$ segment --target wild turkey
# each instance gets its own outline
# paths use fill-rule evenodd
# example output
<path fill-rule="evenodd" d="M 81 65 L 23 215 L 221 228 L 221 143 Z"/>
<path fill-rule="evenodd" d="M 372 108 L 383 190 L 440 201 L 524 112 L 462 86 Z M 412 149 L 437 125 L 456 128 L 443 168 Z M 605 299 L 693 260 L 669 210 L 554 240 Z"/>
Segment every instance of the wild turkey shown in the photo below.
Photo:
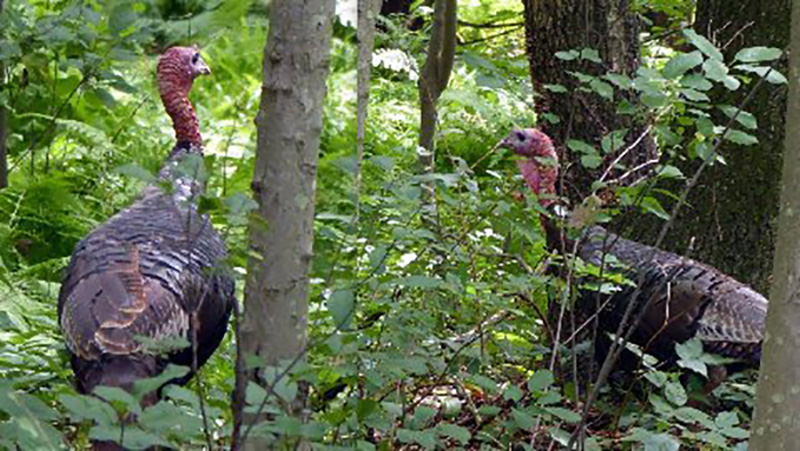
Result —
<path fill-rule="evenodd" d="M 177 141 L 159 175 L 159 183 L 145 187 L 140 199 L 93 231 L 79 243 L 73 253 L 60 290 L 58 307 L 59 321 L 69 352 L 79 392 L 88 394 L 101 385 L 130 389 L 135 380 L 159 375 L 169 362 L 192 367 L 194 352 L 190 346 L 161 356 L 148 352 L 138 336 L 158 342 L 180 338 L 195 340 L 197 367 L 203 365 L 223 339 L 234 300 L 234 281 L 218 269 L 226 257 L 226 247 L 206 216 L 198 214 L 194 199 L 202 192 L 202 185 L 183 162 L 191 155 L 202 156 L 203 146 L 196 115 L 188 97 L 194 78 L 211 72 L 195 47 L 172 47 L 159 58 L 158 81 L 162 101 L 173 122 Z M 150 394 L 143 401 L 144 406 L 157 401 L 157 394 Z M 191 379 L 191 374 L 175 382 L 183 383 Z"/>
<path fill-rule="evenodd" d="M 633 294 L 639 293 L 636 298 L 638 313 L 646 305 L 646 310 L 641 313 L 641 321 L 630 336 L 633 343 L 646 347 L 647 351 L 663 358 L 673 354 L 675 344 L 696 336 L 704 343 L 704 349 L 725 356 L 739 359 L 756 368 L 759 364 L 768 301 L 749 287 L 712 267 L 684 257 L 619 237 L 598 226 L 592 226 L 583 231 L 576 248 L 578 257 L 597 266 L 604 265 L 607 272 L 612 259 L 629 268 L 628 279 L 641 286 L 637 289 L 629 286 L 614 294 L 599 315 L 601 329 L 615 333 Z M 558 172 L 558 158 L 551 139 L 538 129 L 513 130 L 500 144 L 526 159 L 517 162 L 526 183 L 539 197 L 539 203 L 546 208 L 554 205 Z M 541 215 L 550 246 L 560 247 L 561 233 L 549 217 Z M 594 307 L 596 296 L 584 296 L 583 308 Z M 569 243 L 564 249 L 572 249 L 573 243 Z"/>

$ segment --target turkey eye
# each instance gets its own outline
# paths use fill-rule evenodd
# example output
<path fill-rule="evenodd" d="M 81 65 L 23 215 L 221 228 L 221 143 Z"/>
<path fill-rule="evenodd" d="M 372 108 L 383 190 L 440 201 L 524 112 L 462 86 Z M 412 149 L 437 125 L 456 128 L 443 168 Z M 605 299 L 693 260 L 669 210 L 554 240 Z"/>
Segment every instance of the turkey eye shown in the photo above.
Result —
<path fill-rule="evenodd" d="M 195 53 L 192 57 L 192 63 L 195 64 L 197 63 L 200 57 L 200 55 L 199 53 Z"/>
<path fill-rule="evenodd" d="M 519 141 L 524 141 L 525 139 L 525 135 L 523 132 L 519 131 L 517 133 L 516 131 L 516 136 Z"/>

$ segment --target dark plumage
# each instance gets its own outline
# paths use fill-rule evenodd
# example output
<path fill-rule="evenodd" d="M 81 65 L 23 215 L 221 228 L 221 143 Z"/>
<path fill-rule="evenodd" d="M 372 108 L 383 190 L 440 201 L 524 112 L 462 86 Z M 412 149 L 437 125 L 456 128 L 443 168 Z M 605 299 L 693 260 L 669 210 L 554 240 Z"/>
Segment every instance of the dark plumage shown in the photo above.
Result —
<path fill-rule="evenodd" d="M 637 291 L 636 287 L 626 286 L 612 296 L 599 316 L 602 330 L 615 333 L 630 302 L 637 302 L 632 319 L 647 305 L 641 321 L 631 335 L 631 342 L 647 348 L 648 352 L 667 358 L 673 354 L 675 344 L 697 336 L 702 341 L 706 350 L 730 357 L 737 358 L 754 367 L 759 366 L 761 343 L 763 339 L 767 307 L 767 299 L 749 287 L 708 265 L 633 241 L 619 237 L 598 226 L 585 229 L 578 243 L 577 252 L 582 259 L 597 266 L 603 265 L 608 272 L 612 259 L 619 263 L 633 284 L 641 282 L 636 299 L 631 298 Z M 558 171 L 558 158 L 550 138 L 539 130 L 527 129 L 512 132 L 501 144 L 528 159 L 519 166 L 527 183 L 540 197 L 540 203 L 547 208 L 555 203 L 555 187 Z M 543 215 L 542 220 L 551 246 L 557 246 L 561 233 L 549 218 Z M 596 295 L 584 296 L 583 308 L 595 308 Z"/>
<path fill-rule="evenodd" d="M 226 247 L 206 216 L 198 214 L 193 200 L 202 190 L 201 183 L 177 168 L 189 154 L 202 155 L 202 145 L 195 115 L 187 96 L 194 77 L 210 72 L 195 48 L 178 47 L 168 50 L 159 62 L 159 81 L 165 106 L 173 120 L 178 138 L 189 137 L 175 145 L 160 174 L 160 182 L 170 184 L 173 189 L 164 191 L 160 186 L 148 186 L 138 200 L 93 231 L 77 245 L 65 274 L 59 297 L 58 311 L 61 328 L 70 353 L 78 390 L 88 394 L 99 384 L 129 389 L 135 380 L 159 375 L 168 362 L 191 367 L 194 354 L 190 347 L 165 355 L 155 355 L 144 350 L 137 335 L 158 341 L 180 338 L 191 340 L 190 326 L 195 327 L 198 367 L 208 359 L 223 339 L 234 300 L 234 281 L 220 269 L 226 256 Z M 157 394 L 150 394 L 143 403 L 150 404 L 157 400 Z M 191 375 L 175 382 L 187 382 Z"/>

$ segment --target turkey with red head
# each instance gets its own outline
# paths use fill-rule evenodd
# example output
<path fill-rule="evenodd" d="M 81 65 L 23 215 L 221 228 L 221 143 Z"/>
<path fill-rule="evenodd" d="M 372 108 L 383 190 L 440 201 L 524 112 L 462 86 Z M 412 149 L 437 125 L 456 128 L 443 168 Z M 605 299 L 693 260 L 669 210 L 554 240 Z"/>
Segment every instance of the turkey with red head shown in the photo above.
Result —
<path fill-rule="evenodd" d="M 584 261 L 599 267 L 604 265 L 607 272 L 611 261 L 615 260 L 626 268 L 628 279 L 640 286 L 636 287 L 626 286 L 613 295 L 599 315 L 600 329 L 615 333 L 629 304 L 636 301 L 633 319 L 641 313 L 641 320 L 630 336 L 632 342 L 644 347 L 651 353 L 662 358 L 671 358 L 676 344 L 697 336 L 702 342 L 705 350 L 725 356 L 742 360 L 749 366 L 758 367 L 764 330 L 767 307 L 767 300 L 748 286 L 706 264 L 620 237 L 599 226 L 590 226 L 583 231 L 577 243 L 577 255 Z M 526 183 L 539 197 L 539 204 L 547 209 L 557 203 L 556 186 L 559 170 L 558 157 L 551 139 L 541 131 L 532 128 L 512 131 L 502 142 L 502 146 L 525 158 L 517 163 Z M 548 215 L 541 215 L 549 246 L 558 249 L 573 249 L 574 241 L 562 246 L 562 232 Z M 596 299 L 593 293 L 584 293 L 581 308 L 594 308 Z"/>
<path fill-rule="evenodd" d="M 234 280 L 220 269 L 226 257 L 226 247 L 206 216 L 198 213 L 195 201 L 202 192 L 204 186 L 193 171 L 185 169 L 189 159 L 201 160 L 203 148 L 197 117 L 188 96 L 195 77 L 211 73 L 197 49 L 192 47 L 172 47 L 161 56 L 158 63 L 158 84 L 165 109 L 172 120 L 177 140 L 159 174 L 158 183 L 147 186 L 138 200 L 94 230 L 77 245 L 65 274 L 59 296 L 58 312 L 60 326 L 68 348 L 79 393 L 90 393 L 98 386 L 112 386 L 130 390 L 134 381 L 159 375 L 169 363 L 192 367 L 203 365 L 223 339 L 234 300 Z M 158 343 L 183 339 L 195 343 L 196 355 L 191 346 L 163 354 L 148 351 L 139 337 Z M 149 405 L 158 400 L 154 392 L 144 398 L 143 405 Z M 192 377 L 192 373 L 174 382 L 184 383 Z"/>

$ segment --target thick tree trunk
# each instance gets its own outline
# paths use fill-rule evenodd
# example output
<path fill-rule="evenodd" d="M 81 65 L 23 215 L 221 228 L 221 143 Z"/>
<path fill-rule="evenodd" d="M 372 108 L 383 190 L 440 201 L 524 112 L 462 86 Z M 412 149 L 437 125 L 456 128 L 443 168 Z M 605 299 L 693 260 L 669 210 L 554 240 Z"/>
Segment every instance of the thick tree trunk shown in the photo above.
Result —
<path fill-rule="evenodd" d="M 250 224 L 250 247 L 256 256 L 249 259 L 246 285 L 244 319 L 241 330 L 243 353 L 258 356 L 269 365 L 296 358 L 304 353 L 306 342 L 308 271 L 312 256 L 315 187 L 322 118 L 323 101 L 325 97 L 335 0 L 316 1 L 274 0 L 271 5 L 270 29 L 264 53 L 262 94 L 260 110 L 256 119 L 258 134 L 256 165 L 252 187 L 258 206 L 258 216 Z M 245 444 L 252 449 L 266 449 L 261 445 L 249 439 Z"/>
<path fill-rule="evenodd" d="M 665 245 L 668 249 L 691 256 L 714 266 L 738 279 L 753 285 L 759 291 L 767 293 L 772 266 L 775 235 L 775 221 L 778 213 L 779 179 L 784 132 L 784 118 L 787 90 L 785 85 L 765 84 L 748 105 L 748 110 L 758 119 L 758 129 L 753 131 L 760 142 L 754 146 L 739 146 L 726 142 L 721 148 L 721 153 L 728 164 L 710 167 L 688 198 L 689 209 L 681 215 L 672 230 Z M 696 31 L 706 36 L 722 49 L 728 61 L 742 48 L 752 46 L 767 46 L 785 49 L 789 40 L 790 18 L 790 2 L 786 0 L 765 0 L 757 2 L 730 2 L 722 0 L 699 0 L 698 5 Z M 715 101 L 738 106 L 747 94 L 746 88 L 732 93 L 723 88 L 710 94 Z M 785 74 L 785 59 L 774 68 Z M 684 173 L 691 173 L 699 162 L 684 169 Z"/>
<path fill-rule="evenodd" d="M 789 101 L 788 105 L 783 156 L 782 189 L 780 197 L 780 211 L 778 219 L 773 281 L 768 312 L 760 375 L 757 390 L 755 416 L 751 430 L 750 450 L 767 451 L 796 449 L 797 438 L 800 433 L 800 390 L 797 385 L 800 378 L 800 354 L 796 351 L 800 341 L 800 278 L 797 273 L 800 266 L 800 223 L 797 219 L 797 213 L 800 209 L 800 129 L 796 125 L 800 120 L 800 51 L 800 4 L 796 2 L 791 13 L 791 41 Z"/>
<path fill-rule="evenodd" d="M 632 92 L 617 91 L 613 103 L 594 93 L 577 90 L 577 80 L 569 71 L 598 75 L 609 72 L 632 76 L 640 65 L 639 18 L 629 11 L 629 0 L 564 0 L 557 2 L 546 0 L 524 0 L 526 38 L 531 77 L 536 94 L 537 125 L 555 140 L 560 149 L 565 168 L 572 168 L 564 174 L 568 182 L 564 194 L 575 200 L 583 197 L 598 174 L 580 169 L 580 165 L 569 165 L 577 159 L 562 147 L 570 139 L 582 140 L 599 148 L 601 138 L 614 130 L 630 128 L 625 141 L 634 142 L 643 132 L 645 127 L 634 123 L 631 117 L 616 114 L 617 102 L 625 98 L 636 104 L 637 100 Z M 555 57 L 556 52 L 587 49 L 596 49 L 603 64 L 579 58 L 567 62 Z M 652 139 L 642 139 L 627 161 L 628 165 L 642 162 L 654 154 Z M 552 85 L 562 85 L 569 93 L 556 93 L 546 88 Z"/>

